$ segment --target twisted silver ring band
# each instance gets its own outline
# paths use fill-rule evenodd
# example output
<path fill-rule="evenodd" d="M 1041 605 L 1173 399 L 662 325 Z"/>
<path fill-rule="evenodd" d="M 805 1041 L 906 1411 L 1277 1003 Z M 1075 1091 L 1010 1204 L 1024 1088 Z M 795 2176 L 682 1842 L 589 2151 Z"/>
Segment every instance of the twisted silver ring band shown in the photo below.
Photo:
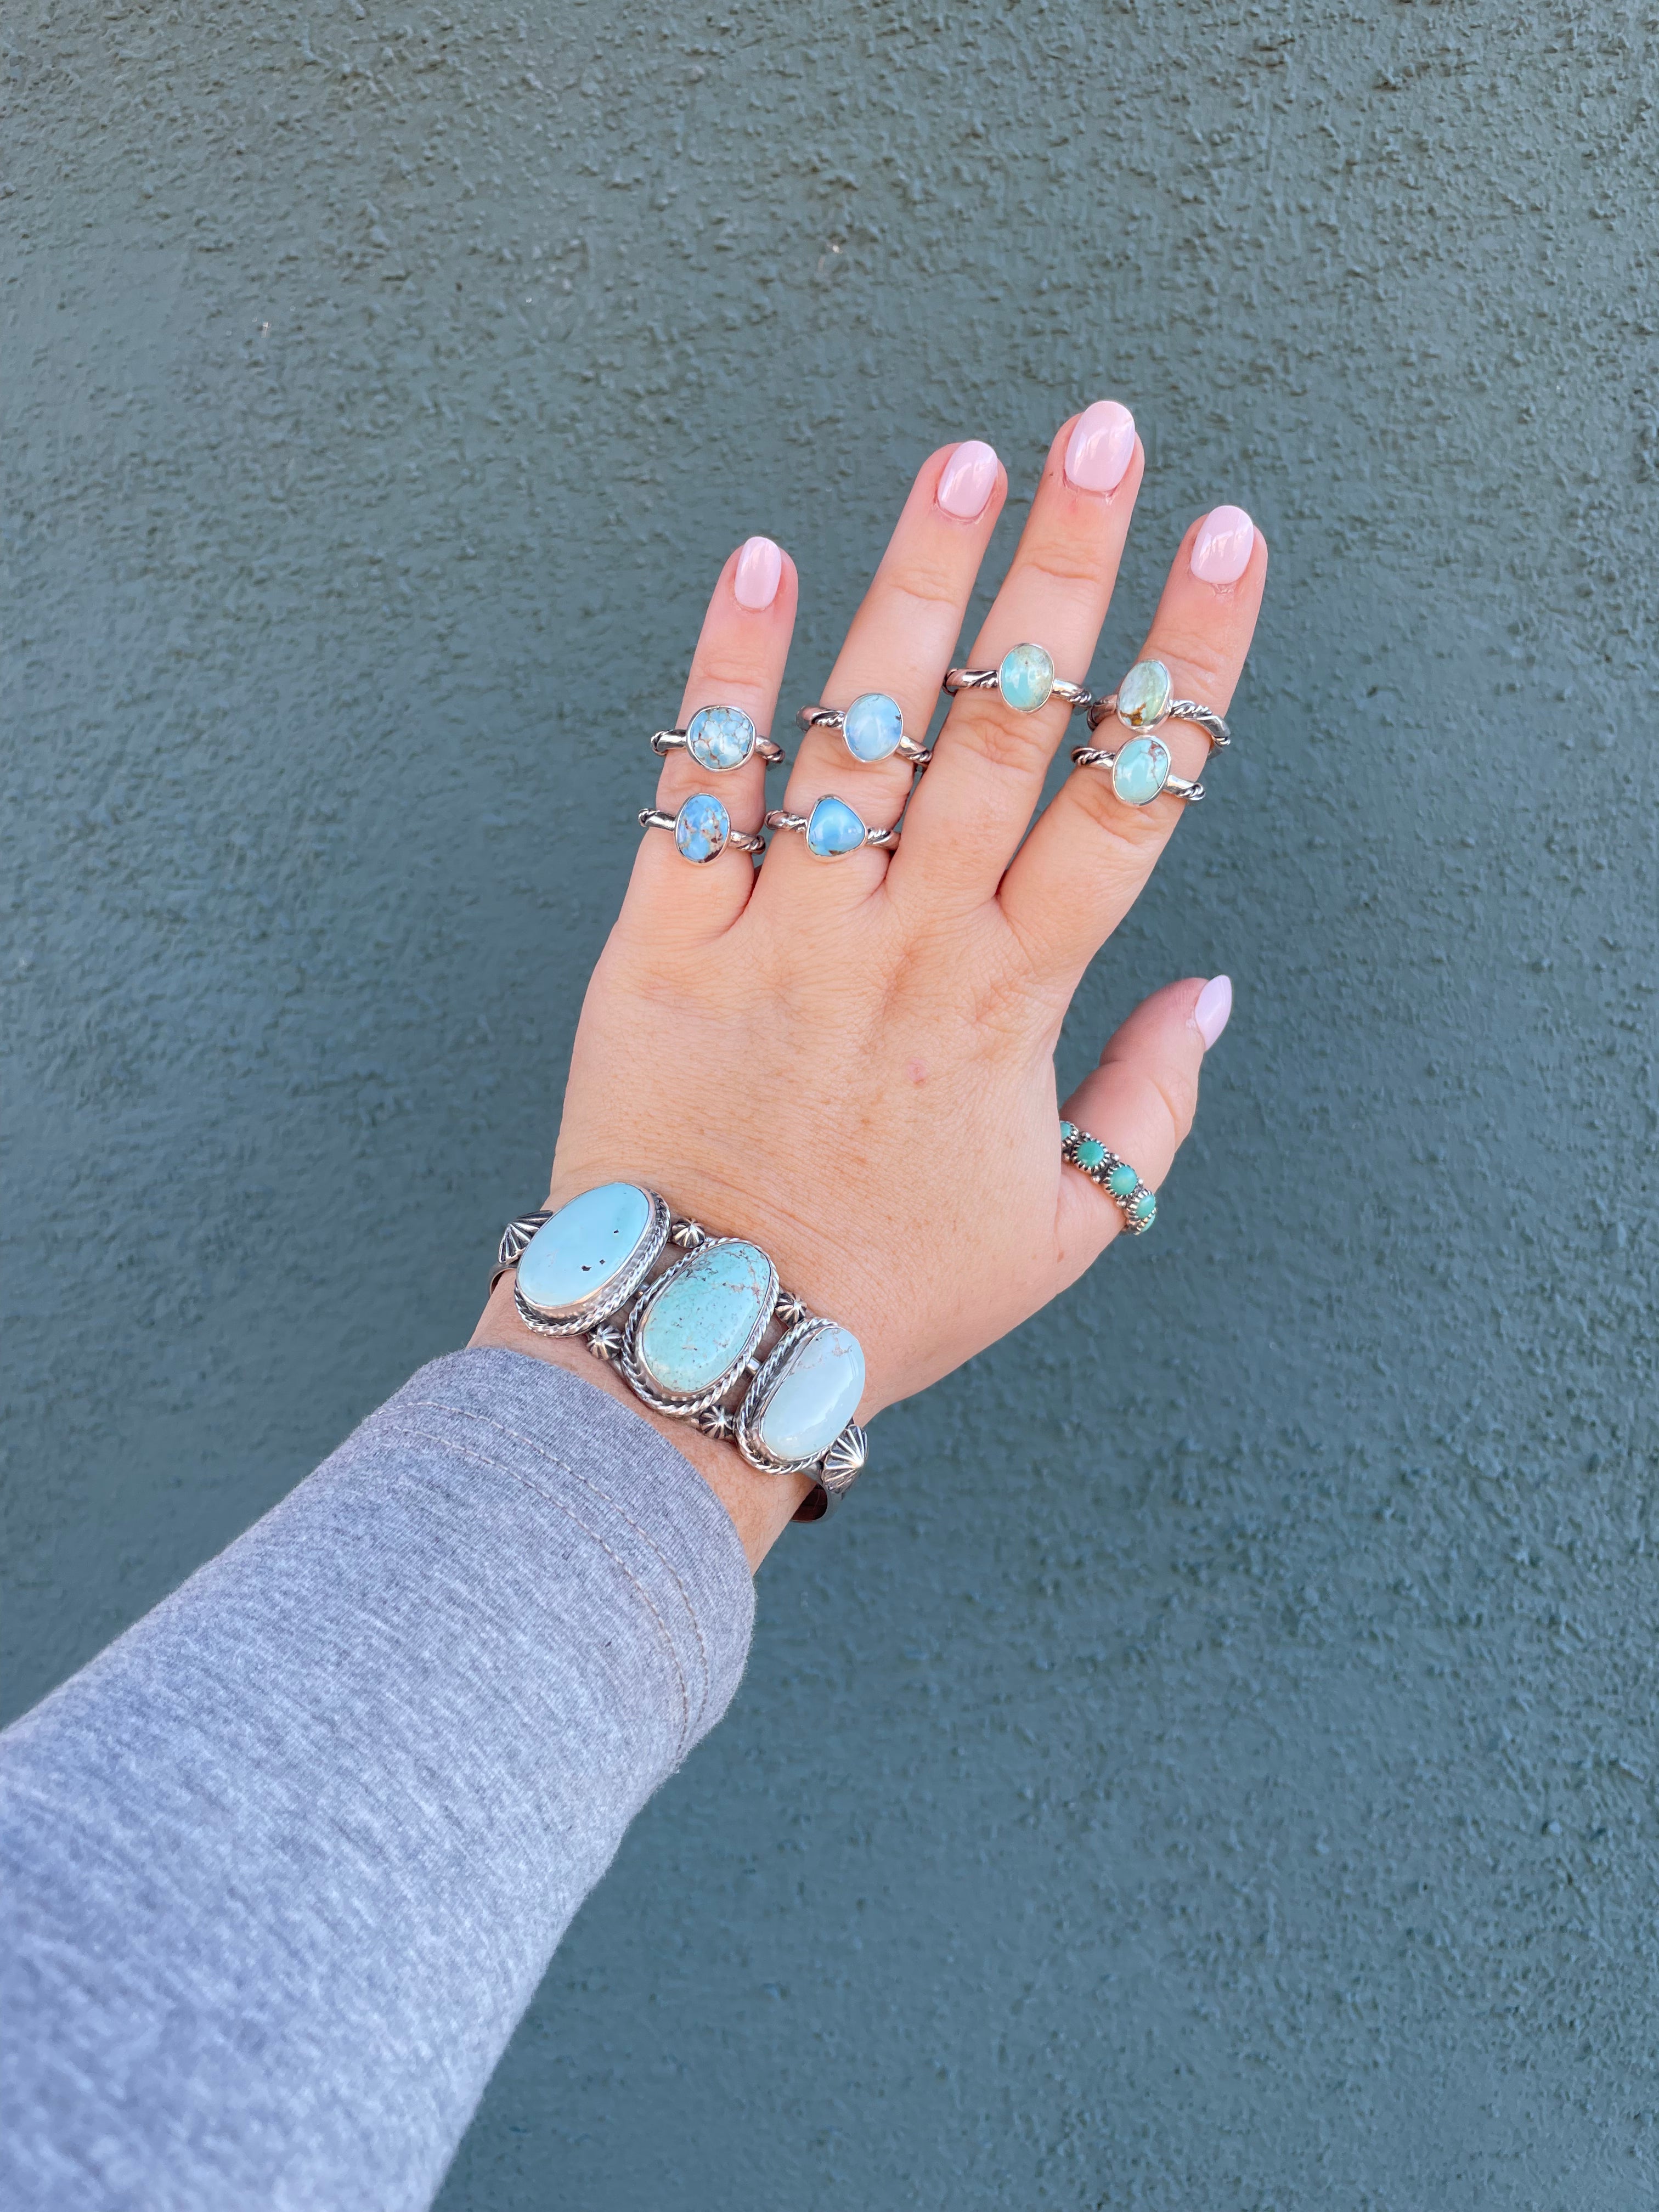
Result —
<path fill-rule="evenodd" d="M 732 829 L 725 804 L 709 793 L 695 793 L 687 799 L 674 815 L 658 809 L 641 809 L 638 817 L 641 826 L 667 830 L 673 834 L 681 857 L 701 866 L 717 859 L 728 847 L 751 854 L 765 850 L 764 838 Z"/>
<path fill-rule="evenodd" d="M 1180 777 L 1170 770 L 1168 750 L 1156 736 L 1144 735 L 1131 739 L 1115 752 L 1106 748 L 1083 745 L 1073 749 L 1070 757 L 1076 767 L 1101 767 L 1111 771 L 1115 793 L 1125 804 L 1143 807 L 1164 792 L 1190 804 L 1205 797 L 1204 783 Z"/>
<path fill-rule="evenodd" d="M 1224 717 L 1198 702 L 1173 697 L 1173 682 L 1169 671 L 1160 660 L 1137 662 L 1111 696 L 1094 702 L 1086 708 L 1089 728 L 1095 731 L 1108 716 L 1115 714 L 1124 727 L 1137 732 L 1152 730 L 1165 720 L 1179 720 L 1200 729 L 1212 748 L 1225 748 L 1231 742 L 1231 732 Z"/>
<path fill-rule="evenodd" d="M 1011 710 L 1021 713 L 1036 713 L 1054 700 L 1060 700 L 1070 710 L 1088 709 L 1094 704 L 1093 696 L 1085 688 L 1056 678 L 1052 656 L 1040 645 L 1028 643 L 1012 647 L 995 669 L 949 669 L 944 680 L 943 690 L 951 694 L 966 690 L 997 690 Z"/>
<path fill-rule="evenodd" d="M 866 825 L 854 808 L 836 795 L 826 795 L 817 801 L 808 817 L 775 808 L 764 817 L 768 828 L 801 834 L 815 857 L 831 860 L 865 846 L 890 848 L 898 842 L 898 827 L 877 828 Z"/>
<path fill-rule="evenodd" d="M 843 710 L 821 705 L 799 708 L 795 720 L 802 731 L 822 727 L 839 731 L 849 753 L 860 763 L 872 763 L 896 756 L 919 769 L 927 766 L 933 751 L 905 732 L 902 709 L 889 694 L 866 693 L 855 699 Z"/>
<path fill-rule="evenodd" d="M 742 767 L 757 753 L 769 766 L 781 763 L 786 757 L 781 745 L 757 732 L 752 718 L 739 708 L 714 704 L 700 709 L 690 718 L 685 728 L 654 732 L 649 743 L 659 756 L 684 748 L 706 771 L 726 774 Z"/>
<path fill-rule="evenodd" d="M 1119 1206 L 1127 1233 L 1139 1236 L 1151 1228 L 1157 1215 L 1157 1196 L 1139 1180 L 1134 1170 L 1101 1141 L 1064 1120 L 1060 1122 L 1061 1157 L 1083 1172 Z"/>

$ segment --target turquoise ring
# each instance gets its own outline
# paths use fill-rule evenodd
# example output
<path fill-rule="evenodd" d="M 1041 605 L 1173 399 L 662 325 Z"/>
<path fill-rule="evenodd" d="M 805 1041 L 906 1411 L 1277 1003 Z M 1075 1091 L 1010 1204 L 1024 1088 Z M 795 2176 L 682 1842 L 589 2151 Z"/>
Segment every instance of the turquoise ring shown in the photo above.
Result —
<path fill-rule="evenodd" d="M 1155 1194 L 1141 1182 L 1135 1170 L 1102 1142 L 1066 1121 L 1060 1121 L 1060 1147 L 1063 1158 L 1078 1168 L 1119 1206 L 1127 1233 L 1141 1235 L 1152 1227 L 1158 1213 Z"/>
<path fill-rule="evenodd" d="M 926 768 L 933 751 L 906 732 L 901 706 L 890 696 L 872 691 L 858 696 L 843 710 L 821 705 L 800 708 L 795 720 L 803 731 L 823 727 L 837 731 L 852 757 L 861 763 L 874 763 L 896 756 L 916 769 Z"/>
<path fill-rule="evenodd" d="M 729 848 L 751 854 L 764 851 L 765 839 L 732 828 L 725 803 L 710 793 L 693 793 L 683 802 L 675 815 L 656 809 L 641 809 L 638 818 L 641 827 L 662 829 L 672 832 L 682 859 L 702 866 L 719 858 Z"/>
<path fill-rule="evenodd" d="M 949 669 L 942 688 L 951 695 L 967 690 L 996 690 L 1010 710 L 1023 714 L 1037 713 L 1055 699 L 1063 702 L 1070 711 L 1091 709 L 1097 703 L 1088 690 L 1056 677 L 1054 661 L 1045 647 L 1033 642 L 1013 646 L 994 669 Z"/>
<path fill-rule="evenodd" d="M 834 860 L 866 846 L 889 848 L 898 842 L 897 827 L 880 828 L 868 826 L 853 807 L 836 795 L 827 794 L 817 801 L 807 817 L 778 809 L 769 810 L 765 818 L 768 828 L 803 835 L 809 852 L 821 860 Z"/>
<path fill-rule="evenodd" d="M 737 707 L 719 704 L 702 707 L 690 719 L 685 727 L 653 732 L 650 743 L 659 756 L 683 748 L 706 772 L 720 774 L 736 771 L 757 755 L 769 766 L 781 763 L 786 758 L 782 749 L 773 739 L 760 735 L 750 715 Z"/>

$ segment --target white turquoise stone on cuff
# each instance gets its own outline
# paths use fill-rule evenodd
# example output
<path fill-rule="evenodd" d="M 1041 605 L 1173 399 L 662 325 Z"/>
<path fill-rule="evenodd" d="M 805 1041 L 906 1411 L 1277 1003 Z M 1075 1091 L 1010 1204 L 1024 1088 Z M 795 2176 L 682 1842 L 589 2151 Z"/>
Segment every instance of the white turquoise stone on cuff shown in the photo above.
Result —
<path fill-rule="evenodd" d="M 715 773 L 728 772 L 744 765 L 753 754 L 757 735 L 754 722 L 747 714 L 733 707 L 717 705 L 704 708 L 695 714 L 687 727 L 687 750 L 702 768 Z"/>
<path fill-rule="evenodd" d="M 854 1416 L 865 1386 L 866 1369 L 861 1347 L 850 1333 L 837 1325 L 821 1331 L 797 1347 L 784 1373 L 773 1389 L 753 1431 L 765 1451 L 781 1462 L 818 1458 Z"/>
<path fill-rule="evenodd" d="M 1139 730 L 1150 728 L 1163 720 L 1168 712 L 1173 694 L 1172 680 L 1166 666 L 1156 659 L 1136 664 L 1123 679 L 1117 691 L 1116 714 L 1127 726 Z"/>
<path fill-rule="evenodd" d="M 589 1190 L 559 1210 L 535 1232 L 518 1261 L 517 1287 L 528 1305 L 550 1315 L 566 1311 L 605 1290 L 635 1255 L 650 1226 L 652 1208 L 646 1191 L 620 1182 Z"/>
<path fill-rule="evenodd" d="M 1170 755 L 1158 738 L 1143 735 L 1130 739 L 1118 750 L 1111 773 L 1114 792 L 1127 805 L 1139 806 L 1151 803 L 1164 789 L 1170 770 Z"/>
<path fill-rule="evenodd" d="M 854 700 L 844 715 L 844 738 L 849 750 L 861 762 L 872 763 L 887 758 L 896 750 L 903 734 L 902 714 L 896 701 L 886 695 L 871 692 Z"/>
<path fill-rule="evenodd" d="M 1004 702 L 1012 709 L 1022 713 L 1036 712 L 1047 704 L 1052 692 L 1055 672 L 1052 657 L 1040 645 L 1024 644 L 1014 647 L 1003 658 L 998 670 L 998 687 Z"/>
<path fill-rule="evenodd" d="M 836 858 L 862 846 L 866 837 L 866 823 L 843 799 L 828 794 L 815 804 L 808 820 L 805 838 L 810 851 L 818 857 Z"/>
<path fill-rule="evenodd" d="M 698 865 L 713 860 L 725 850 L 730 834 L 730 819 L 725 805 L 711 794 L 699 793 L 688 798 L 680 806 L 675 821 L 675 839 L 682 857 Z"/>
<path fill-rule="evenodd" d="M 650 1301 L 635 1342 L 635 1358 L 648 1381 L 665 1395 L 690 1397 L 708 1389 L 750 1354 L 776 1297 L 776 1279 L 769 1259 L 756 1246 L 740 1240 L 720 1240 L 701 1249 L 665 1277 Z"/>

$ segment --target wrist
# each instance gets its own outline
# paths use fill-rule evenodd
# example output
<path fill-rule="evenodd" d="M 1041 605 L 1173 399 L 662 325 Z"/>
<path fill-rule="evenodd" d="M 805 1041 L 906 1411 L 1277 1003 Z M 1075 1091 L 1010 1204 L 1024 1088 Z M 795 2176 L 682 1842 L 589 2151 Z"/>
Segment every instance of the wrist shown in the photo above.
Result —
<path fill-rule="evenodd" d="M 752 1572 L 813 1487 L 809 1476 L 765 1474 L 748 1465 L 734 1445 L 704 1435 L 687 1421 L 661 1416 L 645 1406 L 607 1363 L 595 1358 L 580 1336 L 546 1336 L 526 1329 L 515 1310 L 510 1273 L 496 1284 L 471 1340 L 473 1346 L 509 1349 L 564 1369 L 607 1393 L 659 1432 L 686 1458 L 719 1498 L 741 1540 Z"/>

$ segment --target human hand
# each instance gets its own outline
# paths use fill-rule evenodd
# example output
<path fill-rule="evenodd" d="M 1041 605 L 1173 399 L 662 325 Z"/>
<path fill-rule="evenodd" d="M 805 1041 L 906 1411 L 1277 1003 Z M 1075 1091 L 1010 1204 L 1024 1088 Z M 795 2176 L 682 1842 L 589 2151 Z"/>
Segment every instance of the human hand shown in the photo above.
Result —
<path fill-rule="evenodd" d="M 772 1255 L 786 1285 L 860 1337 L 868 1370 L 860 1420 L 937 1380 L 1037 1310 L 1091 1266 L 1124 1225 L 1117 1205 L 1060 1156 L 1054 1053 L 1068 1003 L 1088 963 L 1138 896 L 1184 808 L 1167 793 L 1142 808 L 1123 805 L 1100 769 L 1077 769 L 1031 827 L 1054 750 L 1088 738 L 1059 702 L 1024 715 L 979 690 L 957 696 L 908 806 L 897 848 L 816 860 L 798 834 L 777 833 L 760 869 L 736 849 L 693 868 L 659 830 L 644 834 L 622 912 L 590 981 L 573 1053 L 548 1206 L 611 1180 L 646 1184 L 719 1233 L 750 1237 Z M 896 697 L 913 732 L 925 732 L 1007 483 L 995 454 L 973 441 L 927 461 L 820 697 L 838 707 L 870 690 Z M 1103 402 L 1057 434 L 1012 564 L 965 665 L 991 667 L 1016 643 L 1042 643 L 1062 678 L 1084 681 L 1105 614 L 1145 462 L 1127 410 Z M 1191 1126 L 1203 1053 L 1226 1020 L 1231 988 L 1194 979 L 1166 986 L 1137 1007 L 1063 1110 L 1158 1186 Z M 1268 565 L 1265 544 L 1237 509 L 1220 508 L 1192 526 L 1179 549 L 1141 656 L 1163 660 L 1181 695 L 1225 713 L 1251 638 Z M 722 570 L 692 663 L 680 722 L 709 702 L 737 704 L 771 730 L 797 603 L 794 565 L 766 539 L 751 539 Z M 835 731 L 811 730 L 799 745 L 783 805 L 799 815 L 834 792 L 873 826 L 897 821 L 912 782 L 903 762 L 855 763 Z M 757 1559 L 805 1494 L 805 1479 L 763 1475 L 684 1422 L 658 1424 L 710 1477 Z M 670 814 L 694 791 L 714 788 L 738 830 L 758 830 L 767 806 L 760 759 L 714 780 L 679 750 L 662 768 L 657 805 Z M 502 1284 L 476 1338 L 566 1363 L 639 1405 L 579 1344 L 524 1331 Z M 1200 731 L 1174 720 L 1159 728 L 1178 775 L 1197 776 L 1207 750 Z"/>

